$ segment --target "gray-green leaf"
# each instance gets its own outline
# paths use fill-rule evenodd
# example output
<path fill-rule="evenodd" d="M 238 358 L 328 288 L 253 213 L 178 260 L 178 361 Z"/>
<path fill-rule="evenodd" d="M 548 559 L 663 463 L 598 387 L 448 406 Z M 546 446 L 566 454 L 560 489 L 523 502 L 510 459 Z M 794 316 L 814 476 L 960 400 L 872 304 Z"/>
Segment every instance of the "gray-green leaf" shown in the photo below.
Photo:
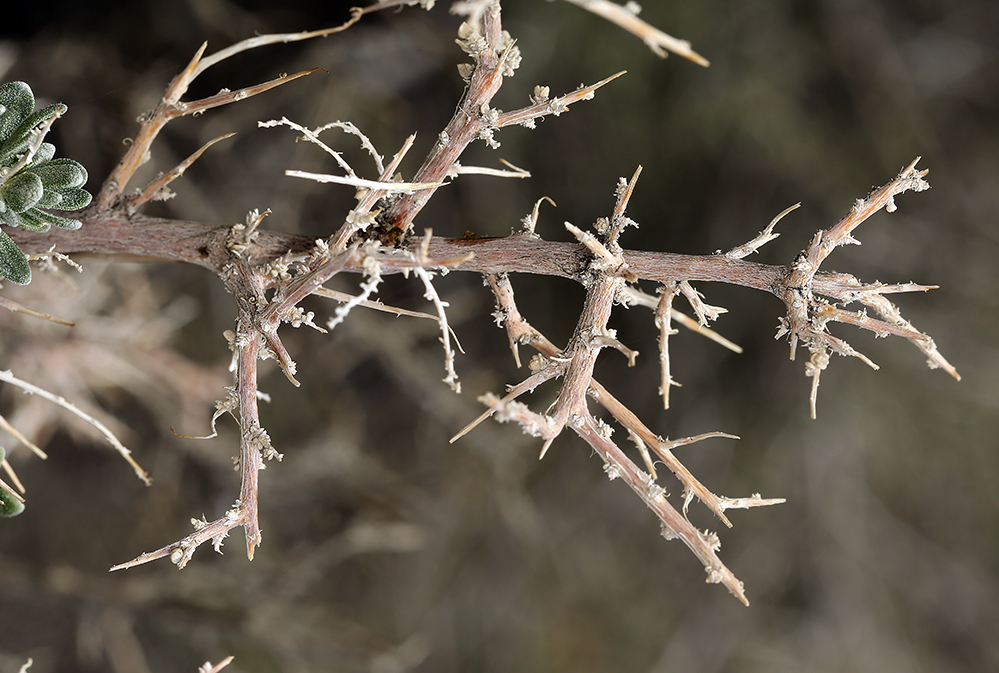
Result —
<path fill-rule="evenodd" d="M 4 489 L 0 489 L 0 517 L 9 518 L 20 514 L 25 510 L 25 505 Z"/>
<path fill-rule="evenodd" d="M 25 82 L 16 81 L 6 83 L 0 86 L 0 106 L 4 107 L 0 117 L 0 142 L 7 140 L 20 125 L 24 119 L 31 115 L 34 109 L 34 96 L 29 86 Z"/>
<path fill-rule="evenodd" d="M 39 208 L 51 208 L 61 210 L 76 210 L 88 206 L 92 199 L 91 193 L 79 188 L 57 189 L 53 188 L 46 190 L 43 196 L 36 205 Z"/>
<path fill-rule="evenodd" d="M 0 276 L 4 277 L 17 284 L 25 285 L 31 281 L 31 271 L 25 256 L 11 238 L 0 229 Z"/>
<path fill-rule="evenodd" d="M 44 194 L 44 186 L 41 178 L 32 172 L 22 171 L 9 179 L 0 188 L 0 195 L 3 199 L 7 207 L 19 213 L 35 206 Z"/>
<path fill-rule="evenodd" d="M 75 160 L 64 158 L 41 161 L 37 157 L 32 165 L 31 171 L 39 177 L 46 188 L 53 187 L 59 189 L 82 187 L 86 183 L 88 176 L 86 169 Z"/>
<path fill-rule="evenodd" d="M 52 224 L 61 228 L 72 230 L 79 229 L 82 225 L 81 221 L 66 218 L 42 211 L 37 208 L 32 208 L 20 214 L 21 222 L 20 227 L 34 231 L 45 232 L 49 230 L 49 225 Z"/>

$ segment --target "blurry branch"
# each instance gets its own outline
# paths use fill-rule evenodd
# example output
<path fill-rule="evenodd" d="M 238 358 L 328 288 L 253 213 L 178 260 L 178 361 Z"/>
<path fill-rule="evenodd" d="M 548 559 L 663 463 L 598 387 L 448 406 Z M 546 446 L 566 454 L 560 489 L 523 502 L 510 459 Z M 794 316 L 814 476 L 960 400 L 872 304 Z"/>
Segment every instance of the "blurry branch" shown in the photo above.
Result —
<path fill-rule="evenodd" d="M 706 68 L 711 64 L 705 58 L 693 51 L 689 42 L 675 38 L 654 27 L 638 17 L 641 7 L 633 0 L 622 6 L 608 0 L 566 0 L 617 25 L 638 37 L 658 56 L 665 59 L 668 50 Z"/>
<path fill-rule="evenodd" d="M 506 330 L 514 360 L 520 366 L 520 345 L 535 349 L 525 377 L 501 396 L 489 392 L 480 397 L 487 410 L 454 437 L 453 441 L 490 416 L 515 423 L 541 441 L 541 457 L 567 427 L 599 454 L 609 479 L 621 478 L 659 518 L 663 537 L 681 539 L 705 567 L 708 582 L 721 583 L 748 606 L 743 585 L 718 557 L 719 536 L 695 528 L 686 515 L 695 498 L 728 527 L 727 509 L 776 505 L 782 498 L 718 496 L 699 481 L 672 453 L 675 448 L 711 438 L 737 438 L 717 430 L 673 441 L 659 436 L 593 377 L 595 363 L 605 348 L 620 352 L 631 367 L 639 356 L 607 326 L 615 303 L 649 307 L 659 339 L 660 391 L 665 408 L 673 386 L 669 348 L 674 320 L 738 352 L 738 347 L 706 327 L 727 309 L 707 303 L 693 282 L 725 282 L 772 293 L 788 306 L 779 335 L 789 335 L 792 358 L 799 341 L 811 351 L 805 374 L 813 378 L 811 401 L 813 416 L 819 376 L 833 352 L 868 360 L 825 329 L 830 321 L 909 339 L 927 355 L 931 364 L 958 376 L 927 336 L 917 331 L 883 295 L 926 290 L 930 286 L 865 284 L 847 274 L 820 271 L 819 267 L 834 248 L 854 241 L 851 231 L 880 208 L 893 211 L 895 195 L 928 187 L 914 163 L 854 208 L 838 225 L 819 233 L 789 267 L 758 264 L 743 259 L 777 236 L 773 229 L 788 208 L 754 238 L 724 254 L 700 256 L 623 249 L 618 239 L 628 226 L 639 226 L 625 214 L 642 169 L 617 185 L 612 215 L 596 220 L 593 233 L 564 222 L 573 242 L 545 241 L 536 233 L 541 198 L 524 221 L 524 230 L 503 238 L 465 240 L 413 235 L 413 220 L 437 190 L 470 171 L 458 162 L 465 149 L 477 139 L 497 148 L 496 131 L 514 124 L 532 128 L 538 118 L 559 115 L 623 73 L 552 99 L 548 87 L 534 86 L 528 106 L 507 113 L 490 107 L 494 96 L 521 63 L 516 41 L 502 28 L 500 4 L 494 0 L 455 3 L 453 11 L 466 17 L 458 30 L 457 44 L 472 61 L 458 66 L 467 86 L 455 113 L 410 181 L 396 174 L 414 139 L 407 137 L 387 165 L 369 138 L 355 124 L 340 121 L 311 129 L 284 118 L 259 125 L 290 127 L 330 156 L 344 176 L 288 170 L 288 175 L 353 186 L 358 205 L 329 222 L 329 236 L 316 239 L 267 231 L 260 226 L 268 212 L 250 211 L 244 223 L 222 226 L 147 217 L 135 211 L 164 191 L 211 143 L 131 197 L 121 196 L 134 171 L 149 158 L 154 139 L 169 120 L 244 99 L 317 70 L 310 70 L 192 102 L 180 101 L 191 83 L 204 69 L 243 50 L 277 42 L 326 35 L 349 26 L 366 12 L 416 2 L 383 2 L 355 12 L 345 25 L 324 31 L 255 37 L 203 59 L 204 44 L 184 71 L 171 82 L 158 106 L 145 117 L 134 142 L 82 218 L 85 226 L 71 237 L 18 231 L 17 243 L 25 248 L 122 255 L 130 259 L 174 260 L 202 266 L 216 273 L 237 305 L 236 329 L 225 332 L 233 357 L 233 384 L 218 403 L 211 423 L 228 413 L 240 427 L 240 496 L 217 520 L 192 519 L 193 534 L 111 569 L 126 569 L 164 556 L 183 569 L 199 546 L 210 541 L 218 552 L 230 530 L 243 527 L 249 559 L 261 541 L 258 513 L 258 478 L 268 459 L 282 460 L 259 419 L 258 360 L 274 359 L 293 386 L 298 365 L 278 334 L 284 324 L 332 331 L 356 307 L 386 308 L 373 299 L 385 274 L 412 274 L 420 282 L 433 313 L 394 312 L 435 319 L 440 326 L 446 383 L 459 390 L 446 304 L 433 285 L 434 274 L 461 271 L 484 274 L 497 303 L 496 322 Z M 573 336 L 560 348 L 530 324 L 516 307 L 510 273 L 561 276 L 581 283 L 587 292 Z M 637 34 L 660 56 L 667 48 L 705 66 L 707 62 L 679 41 L 637 19 L 637 7 L 598 0 L 569 0 Z M 377 175 L 365 178 L 319 136 L 332 127 L 357 137 L 374 160 Z M 642 468 L 612 440 L 612 428 L 589 411 L 592 399 L 623 428 L 641 456 Z M 313 295 L 341 301 L 324 329 L 299 304 Z M 560 379 L 557 400 L 541 413 L 519 399 L 539 386 Z M 357 295 L 343 295 L 324 286 L 344 271 L 364 274 Z M 682 485 L 681 504 L 674 506 L 657 480 L 656 462 L 667 468 Z M 876 311 L 878 319 L 843 308 L 854 301 Z M 640 291 L 635 284 L 642 279 L 658 284 L 658 297 Z M 691 307 L 696 321 L 673 307 L 680 296 Z M 109 436 L 129 462 L 128 452 Z M 524 178 L 522 170 L 504 173 Z"/>
<path fill-rule="evenodd" d="M 207 662 L 198 668 L 198 673 L 217 673 L 228 666 L 234 659 L 234 656 L 230 655 L 215 665 L 213 665 L 209 662 Z"/>
<path fill-rule="evenodd" d="M 131 453 L 102 422 L 86 413 L 65 399 L 26 381 L 19 379 L 8 370 L 2 370 L 0 374 L 0 380 L 20 388 L 27 393 L 37 395 L 63 408 L 77 416 L 99 431 L 106 439 L 119 453 L 133 469 L 138 477 L 147 485 L 151 483 L 147 474 L 135 461 L 131 456 Z M 29 441 L 27 446 L 33 446 Z"/>
<path fill-rule="evenodd" d="M 18 303 L 4 297 L 0 297 L 0 306 L 14 312 L 21 313 L 67 326 L 74 326 L 72 322 L 66 321 L 24 306 Z"/>

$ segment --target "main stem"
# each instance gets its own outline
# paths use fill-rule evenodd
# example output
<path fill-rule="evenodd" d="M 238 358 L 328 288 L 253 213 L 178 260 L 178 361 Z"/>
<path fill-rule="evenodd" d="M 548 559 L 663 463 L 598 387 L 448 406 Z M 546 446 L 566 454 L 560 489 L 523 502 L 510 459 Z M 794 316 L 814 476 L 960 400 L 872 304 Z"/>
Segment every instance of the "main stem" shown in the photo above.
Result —
<path fill-rule="evenodd" d="M 10 235 L 26 254 L 44 252 L 52 248 L 66 254 L 92 254 L 152 262 L 180 262 L 200 266 L 219 273 L 230 257 L 224 242 L 231 225 L 217 225 L 136 215 L 131 217 L 91 210 L 82 215 L 83 227 L 75 231 L 55 229 L 42 233 L 12 228 Z M 507 237 L 470 240 L 438 237 L 432 237 L 427 253 L 432 259 L 458 259 L 473 253 L 472 259 L 449 266 L 451 270 L 484 273 L 522 273 L 580 279 L 592 253 L 579 243 L 544 240 L 532 235 L 515 234 Z M 730 259 L 722 255 L 699 256 L 649 251 L 624 251 L 623 256 L 629 267 L 639 278 L 661 283 L 678 280 L 722 282 L 778 294 L 783 291 L 790 270 L 786 267 Z M 261 230 L 245 256 L 254 265 L 264 264 L 288 253 L 305 255 L 314 247 L 314 238 Z M 833 281 L 820 272 L 815 279 L 812 289 L 819 293 Z"/>

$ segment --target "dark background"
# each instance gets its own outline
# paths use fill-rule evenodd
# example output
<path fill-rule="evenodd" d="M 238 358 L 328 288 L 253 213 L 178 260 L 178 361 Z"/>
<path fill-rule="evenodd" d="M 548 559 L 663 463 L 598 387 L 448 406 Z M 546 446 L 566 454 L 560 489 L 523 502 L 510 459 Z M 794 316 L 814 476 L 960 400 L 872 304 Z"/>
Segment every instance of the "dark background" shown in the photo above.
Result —
<path fill-rule="evenodd" d="M 170 433 L 207 434 L 213 403 L 230 381 L 225 340 L 235 312 L 219 281 L 202 269 L 83 260 L 85 274 L 38 275 L 28 289 L 5 286 L 4 295 L 77 323 L 72 330 L 15 314 L 2 314 L 1 365 L 80 404 L 111 424 L 155 480 L 147 489 L 93 432 L 52 405 L 4 387 L 0 410 L 51 455 L 43 463 L 7 436 L 8 455 L 28 489 L 28 510 L 0 524 L 0 670 L 13 671 L 32 656 L 33 671 L 190 672 L 232 654 L 238 671 L 698 671 L 986 671 L 999 669 L 999 467 L 997 407 L 999 5 L 991 1 L 708 1 L 646 4 L 642 18 L 692 43 L 712 67 L 654 57 L 638 39 L 567 3 L 510 1 L 503 16 L 525 59 L 494 104 L 506 110 L 525 105 L 535 84 L 549 85 L 554 96 L 626 68 L 629 73 L 560 117 L 498 133 L 499 151 L 473 145 L 461 163 L 494 166 L 500 156 L 532 172 L 530 181 L 465 176 L 438 194 L 416 223 L 442 235 L 506 235 L 543 195 L 540 235 L 567 241 L 563 220 L 584 227 L 610 212 L 616 179 L 645 166 L 628 213 L 642 225 L 624 236 L 626 247 L 702 254 L 744 243 L 789 204 L 802 203 L 754 260 L 786 265 L 811 237 L 920 154 L 933 190 L 900 196 L 896 214 L 879 213 L 856 232 L 863 245 L 837 250 L 825 265 L 868 281 L 937 283 L 941 290 L 896 298 L 907 318 L 931 334 L 965 380 L 928 370 L 912 345 L 833 327 L 883 368 L 837 358 L 822 377 L 817 420 L 808 419 L 808 381 L 773 334 L 783 306 L 771 296 L 734 287 L 701 284 L 707 301 L 730 309 L 715 327 L 746 349 L 738 356 L 686 332 L 671 341 L 678 387 L 665 413 L 657 396 L 656 332 L 647 309 L 619 309 L 612 326 L 641 356 L 634 370 L 613 352 L 600 361 L 597 375 L 656 431 L 673 438 L 715 430 L 741 435 L 742 441 L 714 440 L 676 452 L 708 487 L 727 496 L 787 497 L 778 508 L 731 513 L 735 528 L 721 531 L 722 558 L 745 583 L 751 608 L 704 581 L 703 568 L 681 544 L 660 539 L 655 517 L 568 432 L 538 462 L 539 443 L 510 426 L 488 422 L 452 446 L 447 439 L 481 411 L 476 396 L 520 380 L 478 277 L 455 273 L 437 282 L 465 352 L 456 362 L 464 393 L 455 397 L 442 382 L 442 356 L 434 323 L 355 310 L 331 335 L 287 327 L 282 334 L 301 371 L 298 390 L 265 362 L 263 422 L 285 460 L 261 473 L 262 546 L 249 564 L 238 530 L 219 556 L 205 546 L 182 573 L 165 561 L 109 576 L 106 568 L 187 535 L 192 517 L 221 515 L 237 495 L 235 424 L 221 419 L 219 440 L 180 440 Z M 416 130 L 418 141 L 401 169 L 410 177 L 462 95 L 455 20 L 443 2 L 430 13 L 414 8 L 367 17 L 344 34 L 244 53 L 206 72 L 188 99 L 318 66 L 328 69 L 248 101 L 169 124 L 141 178 L 168 170 L 209 139 L 234 130 L 239 135 L 214 147 L 174 185 L 177 197 L 146 212 L 217 223 L 241 222 L 249 209 L 271 208 L 268 228 L 323 236 L 337 229 L 352 201 L 352 189 L 288 179 L 285 168 L 334 172 L 333 161 L 286 129 L 257 129 L 256 121 L 284 117 L 312 126 L 339 119 L 354 121 L 388 157 Z M 59 152 L 88 166 L 94 192 L 164 88 L 206 39 L 209 53 L 255 34 L 336 26 L 348 15 L 338 3 L 192 1 L 187 2 L 27 3 L 4 20 L 0 73 L 30 83 L 39 101 L 63 100 L 70 110 L 53 131 Z M 524 316 L 559 344 L 570 336 L 583 291 L 567 281 L 519 276 L 513 280 Z M 380 288 L 383 301 L 426 311 L 421 286 L 393 277 Z M 365 176 L 375 172 L 354 138 L 330 130 L 325 137 Z M 716 530 L 719 523 L 695 503 L 691 520 Z M 555 390 L 540 389 L 531 403 L 544 410 Z M 332 304 L 308 304 L 324 324 Z M 660 478 L 678 503 L 677 482 Z"/>

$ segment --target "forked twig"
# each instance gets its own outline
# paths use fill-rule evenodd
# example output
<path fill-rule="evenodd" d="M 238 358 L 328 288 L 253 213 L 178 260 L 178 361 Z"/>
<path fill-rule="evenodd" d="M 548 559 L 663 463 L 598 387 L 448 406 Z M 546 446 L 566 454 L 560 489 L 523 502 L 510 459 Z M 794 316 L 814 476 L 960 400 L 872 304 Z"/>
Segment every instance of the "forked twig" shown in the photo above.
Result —
<path fill-rule="evenodd" d="M 899 291 L 899 286 L 883 286 L 865 288 L 851 277 L 853 289 L 847 280 L 847 292 L 816 288 L 816 276 L 823 261 L 838 247 L 859 242 L 851 235 L 859 225 L 884 207 L 890 213 L 896 209 L 894 197 L 906 191 L 922 191 L 930 187 L 923 179 L 929 171 L 915 169 L 919 156 L 890 182 L 873 192 L 865 199 L 857 200 L 850 212 L 833 227 L 816 233 L 809 245 L 795 260 L 781 295 L 789 310 L 776 337 L 789 335 L 790 357 L 793 361 L 799 340 L 809 349 L 810 357 L 806 365 L 806 376 L 812 378 L 810 397 L 810 414 L 815 419 L 817 394 L 821 373 L 829 364 L 830 355 L 834 353 L 856 357 L 876 368 L 872 362 L 844 341 L 832 336 L 827 329 L 827 322 L 846 322 L 883 334 L 895 334 L 905 337 L 926 353 L 931 367 L 941 367 L 956 379 L 960 378 L 955 369 L 937 350 L 931 338 L 919 332 L 903 319 L 897 309 L 881 295 L 887 291 Z M 863 314 L 855 314 L 843 311 L 815 298 L 814 291 L 841 299 L 845 302 L 860 301 L 880 312 L 886 321 L 876 321 Z"/>

